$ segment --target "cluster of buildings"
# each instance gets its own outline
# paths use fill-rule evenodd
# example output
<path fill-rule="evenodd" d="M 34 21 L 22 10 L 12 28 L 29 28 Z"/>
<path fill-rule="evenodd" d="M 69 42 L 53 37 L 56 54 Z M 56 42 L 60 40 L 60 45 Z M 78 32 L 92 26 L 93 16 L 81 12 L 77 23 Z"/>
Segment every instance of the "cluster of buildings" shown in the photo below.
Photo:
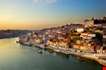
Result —
<path fill-rule="evenodd" d="M 59 27 L 57 27 L 46 29 L 41 30 L 37 31 L 33 31 L 33 32 L 26 35 L 20 36 L 19 40 L 20 42 L 20 43 L 24 44 L 29 45 L 44 44 L 45 46 L 43 47 L 49 47 L 64 48 L 68 49 L 73 48 L 78 49 L 85 52 L 100 52 L 101 49 L 103 49 L 103 45 L 106 45 L 102 43 L 106 40 L 103 38 L 106 38 L 105 35 L 103 37 L 103 33 L 106 34 L 102 31 L 106 29 L 105 28 L 106 26 L 102 26 L 105 25 L 106 25 L 106 19 L 105 17 L 103 18 L 95 19 L 95 18 L 83 20 L 85 21 L 81 24 L 70 24 L 69 26 L 69 24 Z"/>
<path fill-rule="evenodd" d="M 25 45 L 29 45 L 30 46 L 38 44 L 42 44 L 43 42 L 42 38 L 39 36 L 34 32 L 30 33 L 29 33 L 25 35 L 20 36 L 19 39 L 19 43 Z"/>
<path fill-rule="evenodd" d="M 106 21 L 104 21 L 103 25 L 102 23 L 103 29 L 103 46 L 106 47 Z M 106 20 L 106 17 L 103 18 Z"/>
<path fill-rule="evenodd" d="M 46 32 L 49 34 L 46 34 L 47 38 L 48 38 L 46 42 L 47 47 L 48 46 L 52 46 L 65 48 L 69 48 L 69 45 L 70 41 L 68 37 L 66 32 L 62 32 L 58 30 L 54 30 L 56 31 L 52 30 L 55 32 L 50 31 L 52 32 Z"/>
<path fill-rule="evenodd" d="M 97 19 L 91 18 L 93 19 L 87 19 L 83 22 L 84 24 L 83 23 L 84 27 L 85 28 L 77 28 L 77 31 L 76 29 L 77 32 L 74 32 L 74 35 L 70 37 L 75 37 L 71 40 L 75 40 L 76 38 L 80 38 L 75 41 L 77 43 L 74 43 L 73 47 L 81 50 L 87 52 L 99 52 L 104 48 L 103 43 L 103 32 L 104 34 L 103 29 L 103 24 L 106 24 L 106 19 L 103 18 L 99 19 L 101 18 Z"/>

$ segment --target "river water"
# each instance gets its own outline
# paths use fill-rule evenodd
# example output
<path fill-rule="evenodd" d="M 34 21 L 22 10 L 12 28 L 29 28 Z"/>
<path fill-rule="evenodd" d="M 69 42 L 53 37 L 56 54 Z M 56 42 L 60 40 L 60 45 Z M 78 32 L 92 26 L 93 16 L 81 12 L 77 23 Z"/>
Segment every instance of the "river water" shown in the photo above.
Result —
<path fill-rule="evenodd" d="M 57 53 L 59 54 L 55 53 L 50 53 L 50 52 L 39 49 L 35 47 L 32 47 L 22 46 L 16 43 L 17 38 L 11 38 L 7 39 L 0 39 L 0 70 L 101 70 L 101 65 L 98 64 L 98 63 L 86 60 L 87 61 L 83 60 L 82 60 L 74 56 L 67 56 Z M 42 51 L 42 54 L 41 52 Z"/>

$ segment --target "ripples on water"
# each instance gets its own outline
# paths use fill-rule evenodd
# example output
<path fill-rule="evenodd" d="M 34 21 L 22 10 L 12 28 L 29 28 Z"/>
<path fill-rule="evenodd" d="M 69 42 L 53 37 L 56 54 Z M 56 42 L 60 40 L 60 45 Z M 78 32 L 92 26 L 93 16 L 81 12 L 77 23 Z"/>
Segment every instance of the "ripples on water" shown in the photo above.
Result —
<path fill-rule="evenodd" d="M 25 46 L 20 46 L 20 45 L 16 43 L 16 38 L 13 38 L 9 39 L 0 39 L 0 70 L 101 70 L 101 66 L 98 64 L 94 62 L 88 61 L 86 63 L 84 59 L 84 61 L 80 60 L 73 56 L 68 56 L 58 53 L 50 52 L 43 50 L 42 50 L 38 48 Z"/>

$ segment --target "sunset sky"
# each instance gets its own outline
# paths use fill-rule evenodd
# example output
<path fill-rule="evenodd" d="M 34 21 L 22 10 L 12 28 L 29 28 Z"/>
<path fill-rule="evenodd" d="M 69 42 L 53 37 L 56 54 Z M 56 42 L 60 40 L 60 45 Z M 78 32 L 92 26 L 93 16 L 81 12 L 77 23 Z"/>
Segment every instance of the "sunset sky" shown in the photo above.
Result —
<path fill-rule="evenodd" d="M 97 17 L 106 16 L 106 0 L 0 0 L 0 29 L 39 29 L 47 27 L 56 26 L 72 22 L 76 22 L 82 20 L 84 18 L 90 17 L 92 16 Z"/>

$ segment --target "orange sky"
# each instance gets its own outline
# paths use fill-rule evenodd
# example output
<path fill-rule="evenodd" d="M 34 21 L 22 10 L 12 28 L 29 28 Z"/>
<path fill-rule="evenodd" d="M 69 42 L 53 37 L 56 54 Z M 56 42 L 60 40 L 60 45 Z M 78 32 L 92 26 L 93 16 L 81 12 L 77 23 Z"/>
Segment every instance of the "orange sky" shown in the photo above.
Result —
<path fill-rule="evenodd" d="M 106 0 L 86 0 L 88 1 L 84 0 L 0 0 L 0 29 L 31 29 L 40 29 L 45 28 L 58 26 L 69 23 L 74 22 L 74 23 L 76 22 L 81 23 L 79 22 L 77 21 L 81 21 L 90 16 L 95 17 L 105 16 L 106 14 L 105 5 L 106 7 Z"/>
<path fill-rule="evenodd" d="M 3 28 L 3 30 L 10 29 L 20 29 L 18 30 L 25 29 L 31 30 L 35 29 L 39 29 L 53 27 L 63 25 L 65 24 L 60 24 L 56 23 L 58 24 L 52 24 L 44 23 L 40 23 L 34 22 L 37 24 L 35 24 L 32 22 L 28 23 L 30 22 L 18 23 L 11 23 L 7 22 L 7 23 L 2 22 L 1 21 L 0 26 L 1 31 Z"/>

